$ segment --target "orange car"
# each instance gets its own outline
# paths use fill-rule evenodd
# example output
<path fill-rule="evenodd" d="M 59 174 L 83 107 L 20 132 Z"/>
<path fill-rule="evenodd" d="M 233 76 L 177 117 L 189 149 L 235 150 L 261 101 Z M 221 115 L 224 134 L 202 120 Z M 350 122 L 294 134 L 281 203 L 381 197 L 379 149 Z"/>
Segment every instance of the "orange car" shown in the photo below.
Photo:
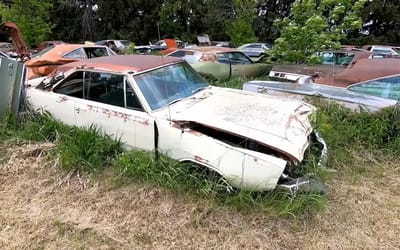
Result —
<path fill-rule="evenodd" d="M 25 64 L 28 70 L 28 79 L 38 78 L 49 74 L 60 65 L 80 60 L 98 57 L 107 56 L 113 56 L 117 54 L 106 46 L 87 44 L 61 44 L 53 47 L 50 47 L 32 56 L 32 59 L 26 62 Z"/>

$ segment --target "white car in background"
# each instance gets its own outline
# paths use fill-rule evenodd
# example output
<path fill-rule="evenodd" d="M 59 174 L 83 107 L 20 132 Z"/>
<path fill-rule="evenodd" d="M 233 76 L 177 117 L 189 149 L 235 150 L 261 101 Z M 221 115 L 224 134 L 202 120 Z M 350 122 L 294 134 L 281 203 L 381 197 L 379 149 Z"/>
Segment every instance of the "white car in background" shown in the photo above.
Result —
<path fill-rule="evenodd" d="M 239 50 L 246 54 L 247 56 L 252 57 L 259 57 L 264 56 L 266 55 L 266 51 L 272 48 L 273 47 L 269 44 L 265 43 L 247 43 L 249 44 L 245 44 L 237 48 Z"/>

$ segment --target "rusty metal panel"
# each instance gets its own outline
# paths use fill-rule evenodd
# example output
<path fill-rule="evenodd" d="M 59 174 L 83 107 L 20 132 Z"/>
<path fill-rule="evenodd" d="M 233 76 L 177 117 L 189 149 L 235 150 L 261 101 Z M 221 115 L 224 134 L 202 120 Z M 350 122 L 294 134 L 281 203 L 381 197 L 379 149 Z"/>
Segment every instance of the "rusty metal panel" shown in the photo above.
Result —
<path fill-rule="evenodd" d="M 18 112 L 24 99 L 24 89 L 25 73 L 25 68 L 24 64 L 11 59 L 5 58 L 1 58 L 0 61 L 0 117 L 6 112 L 10 110 L 13 112 Z"/>

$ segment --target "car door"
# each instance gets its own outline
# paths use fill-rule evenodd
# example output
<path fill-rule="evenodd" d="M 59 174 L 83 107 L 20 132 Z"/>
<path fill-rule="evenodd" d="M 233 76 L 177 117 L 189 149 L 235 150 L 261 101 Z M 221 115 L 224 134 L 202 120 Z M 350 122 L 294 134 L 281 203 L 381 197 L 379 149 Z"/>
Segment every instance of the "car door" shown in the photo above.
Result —
<path fill-rule="evenodd" d="M 115 139 L 120 139 L 123 144 L 129 149 L 134 147 L 147 150 L 154 150 L 154 121 L 143 109 L 141 104 L 132 88 L 128 82 L 126 76 L 121 74 L 87 71 L 84 78 L 83 99 L 77 100 L 74 107 L 76 121 L 78 126 L 89 126 L 93 124 Z"/>
<path fill-rule="evenodd" d="M 226 53 L 231 63 L 232 67 L 232 77 L 245 77 L 258 76 L 262 73 L 262 69 L 260 66 L 260 64 L 254 63 L 246 56 L 242 53 L 238 52 L 229 52 L 227 53 Z"/>

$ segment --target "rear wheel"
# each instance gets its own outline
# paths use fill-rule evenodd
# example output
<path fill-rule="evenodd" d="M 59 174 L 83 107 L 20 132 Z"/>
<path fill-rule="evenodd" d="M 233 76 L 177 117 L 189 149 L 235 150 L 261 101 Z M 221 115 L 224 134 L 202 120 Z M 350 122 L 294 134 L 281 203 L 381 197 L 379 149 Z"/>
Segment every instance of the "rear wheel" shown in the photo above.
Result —
<path fill-rule="evenodd" d="M 232 186 L 229 183 L 224 177 L 215 171 L 205 166 L 192 162 L 186 162 L 188 169 L 188 171 L 193 179 L 199 184 L 199 192 L 209 192 L 215 195 L 227 193 L 232 194 L 236 192 L 236 189 Z"/>

